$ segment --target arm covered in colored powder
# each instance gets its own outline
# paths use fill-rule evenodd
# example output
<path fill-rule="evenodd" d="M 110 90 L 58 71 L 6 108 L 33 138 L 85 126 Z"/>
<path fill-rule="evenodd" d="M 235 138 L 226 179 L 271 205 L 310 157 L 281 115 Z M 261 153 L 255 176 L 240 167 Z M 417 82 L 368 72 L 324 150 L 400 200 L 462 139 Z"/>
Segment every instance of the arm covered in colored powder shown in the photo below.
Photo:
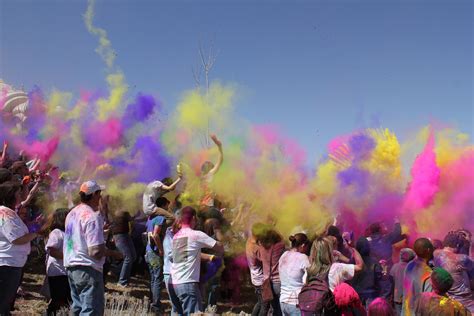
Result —
<path fill-rule="evenodd" d="M 167 186 L 168 185 L 163 185 L 161 188 L 165 190 L 170 191 L 174 190 L 177 185 L 181 180 L 181 175 L 180 175 L 177 180 L 172 183 L 171 185 Z"/>
<path fill-rule="evenodd" d="M 219 153 L 218 160 L 214 167 L 209 171 L 209 174 L 212 175 L 216 174 L 220 168 L 223 162 L 224 158 L 222 146 L 222 142 L 218 139 L 216 135 L 211 135 L 211 138 L 216 145 L 218 149 Z"/>

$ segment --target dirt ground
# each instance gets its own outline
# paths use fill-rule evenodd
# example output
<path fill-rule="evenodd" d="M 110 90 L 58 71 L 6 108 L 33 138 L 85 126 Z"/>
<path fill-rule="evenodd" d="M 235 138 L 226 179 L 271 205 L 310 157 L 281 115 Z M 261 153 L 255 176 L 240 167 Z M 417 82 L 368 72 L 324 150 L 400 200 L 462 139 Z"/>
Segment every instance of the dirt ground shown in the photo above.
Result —
<path fill-rule="evenodd" d="M 45 277 L 45 267 L 43 259 L 33 257 L 28 260 L 25 267 L 25 271 L 22 284 L 23 295 L 17 297 L 15 304 L 15 310 L 11 313 L 14 315 L 44 315 L 47 307 L 47 301 L 40 293 L 41 288 Z M 243 313 L 250 313 L 255 301 L 253 290 L 248 279 L 246 279 L 245 273 L 241 273 L 243 279 L 239 280 L 240 286 L 237 290 L 227 289 L 222 288 L 222 294 L 217 307 L 217 313 L 222 314 L 224 313 L 230 315 Z M 124 289 L 117 286 L 117 277 L 109 274 L 106 280 L 106 297 L 121 295 L 128 297 L 132 297 L 141 300 L 149 298 L 149 282 L 147 278 L 142 276 L 133 276 L 129 287 Z M 162 295 L 166 313 L 169 314 L 171 308 L 167 293 L 164 289 Z M 227 286 L 226 282 L 222 282 L 222 286 Z"/>

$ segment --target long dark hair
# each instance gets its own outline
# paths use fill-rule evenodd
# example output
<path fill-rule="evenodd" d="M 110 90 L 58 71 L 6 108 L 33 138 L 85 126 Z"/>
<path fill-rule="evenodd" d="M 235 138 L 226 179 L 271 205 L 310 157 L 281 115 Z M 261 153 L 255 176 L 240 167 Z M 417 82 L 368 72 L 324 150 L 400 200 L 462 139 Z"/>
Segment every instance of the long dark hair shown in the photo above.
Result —
<path fill-rule="evenodd" d="M 16 193 L 21 190 L 21 185 L 17 182 L 11 181 L 7 181 L 7 182 L 0 184 L 0 205 L 5 206 L 9 208 L 14 210 L 16 206 Z"/>
<path fill-rule="evenodd" d="M 55 229 L 58 229 L 64 232 L 65 230 L 65 223 L 66 217 L 69 212 L 69 209 L 65 208 L 58 208 L 51 214 L 49 216 L 46 222 L 42 227 L 41 230 L 41 234 L 43 235 L 47 235 L 52 231 Z"/>

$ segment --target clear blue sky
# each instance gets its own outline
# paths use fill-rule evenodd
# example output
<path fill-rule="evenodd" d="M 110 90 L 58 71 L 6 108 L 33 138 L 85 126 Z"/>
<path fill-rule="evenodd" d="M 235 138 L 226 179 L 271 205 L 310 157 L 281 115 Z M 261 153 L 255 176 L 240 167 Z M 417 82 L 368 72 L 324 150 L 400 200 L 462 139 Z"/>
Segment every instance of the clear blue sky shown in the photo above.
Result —
<path fill-rule="evenodd" d="M 417 128 L 436 119 L 456 126 L 473 137 L 473 2 L 468 0 L 424 1 L 386 1 L 382 0 L 360 1 L 166 1 L 98 0 L 94 24 L 105 29 L 117 53 L 116 64 L 122 68 L 133 91 L 145 91 L 159 94 L 167 107 L 174 107 L 182 91 L 194 87 L 191 68 L 198 60 L 197 49 L 199 41 L 206 43 L 212 38 L 219 53 L 212 77 L 223 81 L 237 84 L 239 88 L 238 113 L 254 123 L 277 123 L 290 136 L 298 140 L 307 150 L 312 160 L 324 153 L 327 142 L 333 137 L 363 126 L 387 127 L 395 131 L 403 141 Z M 29 89 L 36 84 L 47 91 L 53 87 L 69 91 L 104 88 L 104 64 L 95 52 L 97 40 L 86 31 L 82 18 L 88 4 L 84 1 L 0 0 L 0 77 L 9 83 Z"/>

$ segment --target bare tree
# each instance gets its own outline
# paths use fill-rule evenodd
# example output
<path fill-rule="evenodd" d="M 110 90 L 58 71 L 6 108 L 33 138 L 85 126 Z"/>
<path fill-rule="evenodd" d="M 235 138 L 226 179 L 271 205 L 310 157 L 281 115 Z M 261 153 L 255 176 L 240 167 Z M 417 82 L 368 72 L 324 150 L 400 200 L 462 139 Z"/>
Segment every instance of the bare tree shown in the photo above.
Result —
<path fill-rule="evenodd" d="M 212 39 L 207 49 L 203 47 L 202 43 L 200 41 L 198 48 L 199 64 L 196 68 L 192 67 L 192 72 L 195 83 L 198 90 L 202 90 L 202 84 L 201 79 L 204 74 L 204 89 L 205 99 L 207 103 L 209 103 L 210 73 L 214 65 L 218 55 L 218 52 L 215 51 Z M 207 129 L 204 136 L 204 143 L 201 138 L 201 146 L 208 148 L 210 145 L 210 141 L 209 137 L 211 126 L 209 116 L 207 119 Z"/>

